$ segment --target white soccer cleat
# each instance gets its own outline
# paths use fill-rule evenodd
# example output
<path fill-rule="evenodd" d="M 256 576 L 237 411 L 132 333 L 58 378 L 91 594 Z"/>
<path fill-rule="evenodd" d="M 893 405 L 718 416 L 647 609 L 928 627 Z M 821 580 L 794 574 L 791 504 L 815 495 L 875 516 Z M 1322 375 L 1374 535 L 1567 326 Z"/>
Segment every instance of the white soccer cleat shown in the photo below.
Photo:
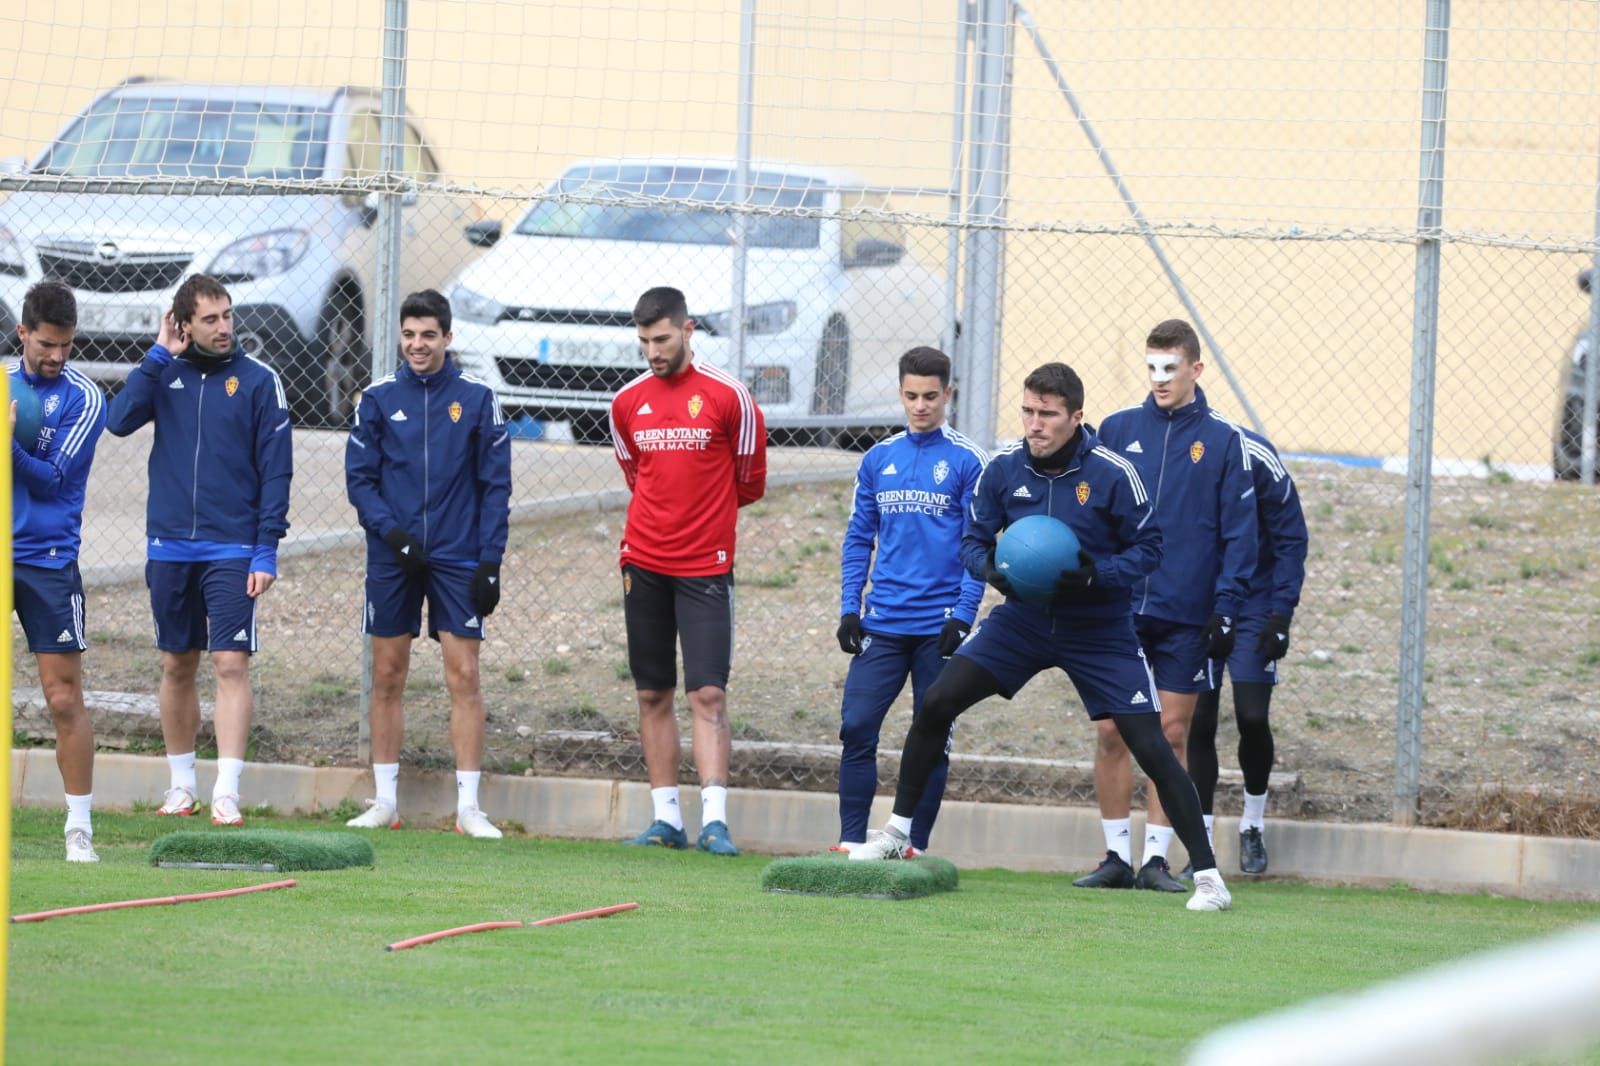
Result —
<path fill-rule="evenodd" d="M 66 830 L 65 839 L 65 857 L 67 862 L 80 863 L 97 863 L 99 858 L 92 844 L 92 839 L 87 831 L 80 828 Z"/>
<path fill-rule="evenodd" d="M 239 799 L 238 795 L 221 794 L 213 796 L 211 806 L 211 818 L 212 824 L 220 826 L 241 826 L 245 823 L 239 805 Z"/>
<path fill-rule="evenodd" d="M 1194 882 L 1194 892 L 1186 904 L 1187 909 L 1194 911 L 1223 911 L 1231 908 L 1231 895 L 1225 885 L 1219 872 L 1214 870 L 1196 872 Z"/>
<path fill-rule="evenodd" d="M 881 830 L 869 830 L 866 841 L 852 850 L 849 855 L 850 861 L 881 861 L 904 858 L 910 846 L 908 838 L 891 829 Z"/>
<path fill-rule="evenodd" d="M 187 817 L 194 815 L 199 807 L 195 791 L 185 786 L 174 786 L 165 793 L 164 801 L 157 814 Z"/>
<path fill-rule="evenodd" d="M 480 839 L 500 839 L 503 835 L 501 831 L 491 823 L 487 817 L 480 809 L 475 807 L 459 811 L 455 828 L 456 833 Z"/>
<path fill-rule="evenodd" d="M 402 823 L 395 806 L 385 801 L 373 799 L 367 801 L 367 810 L 362 814 L 346 821 L 347 827 L 394 830 L 401 828 Z"/>

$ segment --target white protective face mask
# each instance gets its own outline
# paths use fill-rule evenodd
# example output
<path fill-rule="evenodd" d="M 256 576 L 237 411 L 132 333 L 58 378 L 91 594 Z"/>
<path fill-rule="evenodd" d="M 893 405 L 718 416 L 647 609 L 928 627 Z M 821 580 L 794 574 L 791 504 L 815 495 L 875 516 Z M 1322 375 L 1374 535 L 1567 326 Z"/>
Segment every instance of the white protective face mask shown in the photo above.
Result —
<path fill-rule="evenodd" d="M 1146 361 L 1150 368 L 1150 380 L 1155 383 L 1165 383 L 1173 380 L 1181 358 L 1167 353 L 1147 352 Z"/>

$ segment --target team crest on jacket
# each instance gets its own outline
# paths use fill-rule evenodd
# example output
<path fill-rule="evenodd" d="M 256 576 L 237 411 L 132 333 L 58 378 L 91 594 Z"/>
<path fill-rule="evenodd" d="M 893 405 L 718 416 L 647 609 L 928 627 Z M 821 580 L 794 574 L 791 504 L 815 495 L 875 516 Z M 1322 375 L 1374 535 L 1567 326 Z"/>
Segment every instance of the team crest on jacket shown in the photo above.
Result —
<path fill-rule="evenodd" d="M 448 411 L 450 419 L 454 423 L 458 423 L 462 414 L 462 406 L 460 402 L 452 402 L 449 406 Z"/>
<path fill-rule="evenodd" d="M 60 402 L 60 396 L 53 394 L 45 399 L 42 406 L 43 415 L 47 417 L 51 416 L 59 406 Z"/>
<path fill-rule="evenodd" d="M 1190 456 L 1192 463 L 1198 463 L 1203 456 L 1205 449 L 1203 442 L 1199 441 L 1195 441 L 1190 448 Z"/>
<path fill-rule="evenodd" d="M 941 458 L 935 465 L 933 469 L 933 476 L 936 484 L 941 484 L 949 474 L 949 463 Z"/>
<path fill-rule="evenodd" d="M 703 398 L 698 394 L 693 394 L 688 402 L 687 408 L 691 418 L 697 418 L 703 408 L 704 404 Z"/>
<path fill-rule="evenodd" d="M 225 380 L 225 389 L 227 396 L 232 397 L 237 392 L 239 385 L 239 379 L 235 376 L 231 376 Z"/>
<path fill-rule="evenodd" d="M 1080 505 L 1086 505 L 1090 497 L 1091 491 L 1091 487 L 1087 481 L 1081 481 L 1076 485 L 1075 494 Z"/>

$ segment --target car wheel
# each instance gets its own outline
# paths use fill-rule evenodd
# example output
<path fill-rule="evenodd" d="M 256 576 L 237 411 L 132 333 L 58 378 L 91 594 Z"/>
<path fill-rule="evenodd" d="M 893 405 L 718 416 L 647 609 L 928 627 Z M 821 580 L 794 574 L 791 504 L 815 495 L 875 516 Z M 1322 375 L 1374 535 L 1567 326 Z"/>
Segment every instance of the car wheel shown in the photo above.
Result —
<path fill-rule="evenodd" d="M 848 326 L 841 317 L 828 319 L 819 343 L 816 363 L 815 382 L 811 410 L 813 415 L 841 415 L 845 410 L 848 390 L 850 345 Z"/>
<path fill-rule="evenodd" d="M 349 424 L 370 371 L 370 352 L 365 333 L 364 313 L 359 292 L 345 287 L 334 293 L 322 315 L 318 335 L 318 352 L 311 366 L 311 380 L 303 391 L 301 421 L 308 425 L 341 428 Z"/>

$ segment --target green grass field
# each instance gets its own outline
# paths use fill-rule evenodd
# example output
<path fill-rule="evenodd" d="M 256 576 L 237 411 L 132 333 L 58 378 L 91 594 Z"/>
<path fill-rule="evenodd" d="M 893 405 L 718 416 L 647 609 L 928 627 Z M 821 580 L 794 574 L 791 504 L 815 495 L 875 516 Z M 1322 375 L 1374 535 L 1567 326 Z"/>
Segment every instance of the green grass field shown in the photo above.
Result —
<path fill-rule="evenodd" d="M 798 897 L 758 891 L 764 857 L 727 858 L 528 838 L 484 843 L 430 830 L 373 834 L 377 867 L 298 874 L 299 887 L 224 900 L 69 917 L 11 927 L 6 1061 L 20 1063 L 390 1063 L 567 1061 L 710 1062 L 1074 1061 L 1175 1062 L 1193 1040 L 1221 1023 L 1596 918 L 1600 908 L 1418 893 L 1236 883 L 1234 912 L 1191 915 L 1179 895 L 1071 890 L 1062 876 L 963 870 L 959 891 L 903 902 Z M 61 861 L 58 811 L 16 811 L 11 913 L 104 901 L 205 891 L 278 879 L 285 875 L 154 869 L 147 862 L 151 839 L 180 827 L 153 815 L 96 814 L 97 867 L 71 867 Z M 383 945 L 411 935 L 478 921 L 537 918 L 634 900 L 637 912 L 552 927 L 489 932 L 388 954 Z M 256 818 L 252 824 L 294 829 L 335 828 L 327 822 Z"/>

